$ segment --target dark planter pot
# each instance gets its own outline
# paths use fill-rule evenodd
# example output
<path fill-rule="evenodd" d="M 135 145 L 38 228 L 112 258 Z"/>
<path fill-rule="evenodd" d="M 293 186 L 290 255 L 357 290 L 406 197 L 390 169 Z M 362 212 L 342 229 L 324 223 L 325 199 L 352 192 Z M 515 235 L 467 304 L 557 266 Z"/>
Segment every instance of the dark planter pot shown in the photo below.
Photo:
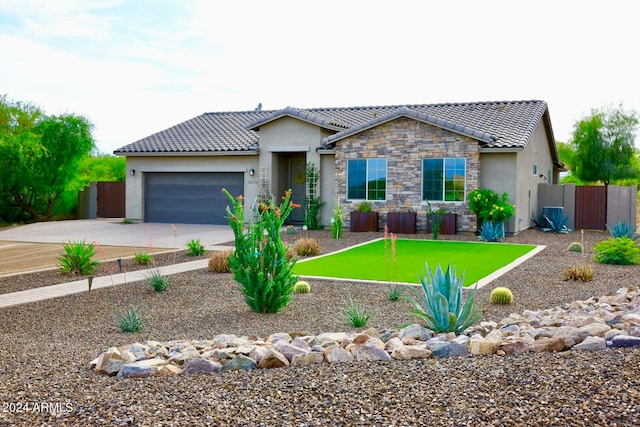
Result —
<path fill-rule="evenodd" d="M 355 211 L 350 213 L 350 232 L 359 232 L 378 231 L 378 212 L 357 212 Z"/>
<path fill-rule="evenodd" d="M 387 227 L 389 232 L 401 234 L 416 234 L 416 228 L 417 214 L 414 212 L 389 212 L 387 215 Z"/>
<path fill-rule="evenodd" d="M 440 234 L 445 235 L 453 235 L 457 234 L 457 213 L 448 213 L 446 214 L 437 214 L 440 218 L 441 222 L 440 229 Z M 427 233 L 432 233 L 431 220 L 431 215 L 427 212 Z"/>

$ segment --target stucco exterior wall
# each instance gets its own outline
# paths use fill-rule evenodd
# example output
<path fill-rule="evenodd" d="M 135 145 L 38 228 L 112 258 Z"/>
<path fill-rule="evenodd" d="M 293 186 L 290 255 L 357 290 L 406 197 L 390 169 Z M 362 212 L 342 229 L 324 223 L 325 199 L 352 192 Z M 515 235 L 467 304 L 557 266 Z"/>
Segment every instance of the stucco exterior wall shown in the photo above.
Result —
<path fill-rule="evenodd" d="M 144 221 L 145 173 L 152 172 L 244 172 L 245 200 L 252 201 L 258 194 L 258 178 L 257 174 L 258 160 L 258 155 L 239 155 L 235 156 L 131 156 L 127 157 L 126 200 L 126 219 L 137 221 Z M 250 169 L 256 170 L 255 176 L 250 176 Z M 135 175 L 128 174 L 131 169 L 135 169 Z"/>
<path fill-rule="evenodd" d="M 535 226 L 533 219 L 540 215 L 537 211 L 538 201 L 538 184 L 553 181 L 553 164 L 547 135 L 543 125 L 539 124 L 524 150 L 515 150 L 511 152 L 481 152 L 481 177 L 480 182 L 481 188 L 489 188 L 500 194 L 506 191 L 516 208 L 515 216 L 507 223 L 506 232 L 517 233 L 528 228 Z M 534 164 L 537 166 L 534 174 Z"/>
<path fill-rule="evenodd" d="M 387 212 L 411 209 L 418 213 L 417 230 L 426 230 L 427 203 L 422 200 L 422 158 L 466 158 L 466 185 L 465 194 L 479 187 L 480 163 L 479 147 L 477 141 L 412 119 L 399 118 L 338 141 L 336 145 L 335 168 L 335 187 L 336 195 L 347 218 L 344 225 L 349 226 L 349 212 L 355 209 L 360 200 L 347 200 L 347 167 L 349 159 L 387 158 L 387 193 L 385 201 L 371 201 L 372 208 L 379 212 L 381 228 L 386 222 Z M 469 210 L 466 201 L 462 202 L 431 202 L 434 211 L 441 207 L 458 214 L 458 231 L 471 231 L 475 229 L 475 216 Z"/>

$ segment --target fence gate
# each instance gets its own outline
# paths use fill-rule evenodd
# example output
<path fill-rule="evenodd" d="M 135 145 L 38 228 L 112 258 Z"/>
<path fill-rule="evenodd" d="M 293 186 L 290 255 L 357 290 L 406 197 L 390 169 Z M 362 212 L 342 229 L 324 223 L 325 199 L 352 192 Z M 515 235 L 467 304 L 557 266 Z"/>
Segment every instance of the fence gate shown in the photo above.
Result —
<path fill-rule="evenodd" d="M 125 188 L 126 182 L 97 182 L 97 216 L 103 218 L 125 218 Z"/>
<path fill-rule="evenodd" d="M 576 186 L 575 201 L 575 229 L 583 229 L 604 230 L 606 227 L 607 205 L 607 188 L 604 186 Z"/>

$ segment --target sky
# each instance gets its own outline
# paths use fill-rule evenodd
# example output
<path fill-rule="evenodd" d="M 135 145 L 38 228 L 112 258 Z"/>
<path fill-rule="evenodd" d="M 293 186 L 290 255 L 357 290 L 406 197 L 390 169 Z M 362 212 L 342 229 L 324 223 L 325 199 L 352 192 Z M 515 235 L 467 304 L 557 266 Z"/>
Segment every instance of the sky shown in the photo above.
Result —
<path fill-rule="evenodd" d="M 340 0 L 307 1 L 127 0 L 1 0 L 0 5 L 0 94 L 11 100 L 35 104 L 51 115 L 71 113 L 87 117 L 94 126 L 94 136 L 99 152 L 106 153 L 206 112 L 254 110 L 260 102 L 263 109 L 394 105 L 542 99 L 548 103 L 555 140 L 569 142 L 575 123 L 595 109 L 623 106 L 624 110 L 640 112 L 638 44 L 640 36 L 635 0 L 498 1 L 494 0 L 418 1 Z"/>

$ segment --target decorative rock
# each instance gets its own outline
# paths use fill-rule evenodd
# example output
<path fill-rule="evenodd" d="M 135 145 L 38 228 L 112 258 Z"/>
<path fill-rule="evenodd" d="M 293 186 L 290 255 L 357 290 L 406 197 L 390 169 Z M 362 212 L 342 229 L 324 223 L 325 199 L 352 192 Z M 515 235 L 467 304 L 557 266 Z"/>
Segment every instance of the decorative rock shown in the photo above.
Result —
<path fill-rule="evenodd" d="M 528 349 L 523 338 L 513 337 L 508 337 L 512 339 L 510 339 L 500 343 L 497 352 L 499 351 L 504 354 L 515 355 L 521 355 L 527 353 Z"/>
<path fill-rule="evenodd" d="M 446 357 L 461 356 L 469 354 L 469 347 L 464 345 L 453 342 L 434 341 L 427 344 L 432 351 L 431 355 L 434 357 Z"/>
<path fill-rule="evenodd" d="M 329 347 L 324 350 L 324 357 L 326 361 L 330 363 L 339 362 L 353 362 L 353 356 L 342 347 L 336 344 Z"/>
<path fill-rule="evenodd" d="M 604 338 L 595 336 L 590 336 L 585 338 L 582 342 L 572 347 L 572 350 L 576 351 L 583 350 L 603 350 L 607 348 L 606 341 Z"/>
<path fill-rule="evenodd" d="M 541 352 L 558 352 L 564 350 L 565 346 L 565 342 L 563 338 L 559 337 L 553 337 L 551 338 L 543 337 L 528 343 L 528 347 L 529 351 L 536 353 Z"/>
<path fill-rule="evenodd" d="M 124 364 L 116 376 L 119 378 L 142 378 L 155 375 L 158 370 L 166 364 L 166 362 L 158 359 L 150 359 Z"/>
<path fill-rule="evenodd" d="M 312 352 L 308 353 L 303 353 L 294 355 L 290 365 L 311 364 L 320 364 L 324 362 L 324 357 L 323 353 L 317 352 Z"/>
<path fill-rule="evenodd" d="M 240 354 L 230 360 L 222 366 L 221 371 L 224 372 L 228 371 L 249 370 L 254 370 L 257 366 L 256 362 L 252 359 L 244 355 Z"/>
<path fill-rule="evenodd" d="M 279 341 L 276 345 L 277 351 L 282 354 L 283 354 L 285 358 L 290 362 L 296 354 L 306 353 L 310 352 L 310 350 L 304 341 L 298 341 L 299 345 L 300 344 L 305 346 L 303 348 L 299 347 L 287 342 Z"/>
<path fill-rule="evenodd" d="M 417 340 L 426 341 L 431 339 L 432 335 L 430 331 L 419 324 L 412 324 L 398 331 L 398 336 L 401 340 L 406 337 L 410 337 Z"/>
<path fill-rule="evenodd" d="M 597 323 L 593 322 L 595 323 L 590 323 L 578 328 L 577 333 L 578 331 L 578 336 L 581 341 L 590 336 L 594 336 L 603 337 L 607 332 L 611 330 L 611 326 L 607 325 L 603 323 Z"/>
<path fill-rule="evenodd" d="M 614 348 L 629 347 L 633 347 L 640 346 L 640 337 L 634 337 L 630 336 L 618 335 L 613 338 L 609 347 Z"/>
<path fill-rule="evenodd" d="M 393 350 L 391 354 L 391 358 L 398 360 L 423 359 L 431 357 L 431 351 L 427 349 L 422 347 L 412 346 L 403 346 Z"/>
<path fill-rule="evenodd" d="M 274 349 L 270 349 L 266 356 L 261 359 L 257 366 L 260 369 L 279 368 L 289 366 L 289 361 L 283 354 L 278 351 Z"/>
<path fill-rule="evenodd" d="M 183 371 L 184 374 L 204 373 L 217 372 L 221 370 L 222 366 L 221 364 L 206 359 L 198 358 L 194 358 L 188 362 L 186 366 Z"/>
<path fill-rule="evenodd" d="M 356 345 L 351 352 L 352 355 L 356 361 L 391 361 L 391 357 L 388 352 L 384 350 L 384 344 L 380 340 L 376 339 L 371 339 L 365 343 L 361 345 Z M 382 349 L 377 344 L 378 342 L 382 343 Z"/>
<path fill-rule="evenodd" d="M 470 353 L 475 355 L 486 354 L 494 354 L 498 347 L 498 342 L 489 340 L 482 338 L 478 339 L 471 339 L 469 345 L 470 349 Z"/>

